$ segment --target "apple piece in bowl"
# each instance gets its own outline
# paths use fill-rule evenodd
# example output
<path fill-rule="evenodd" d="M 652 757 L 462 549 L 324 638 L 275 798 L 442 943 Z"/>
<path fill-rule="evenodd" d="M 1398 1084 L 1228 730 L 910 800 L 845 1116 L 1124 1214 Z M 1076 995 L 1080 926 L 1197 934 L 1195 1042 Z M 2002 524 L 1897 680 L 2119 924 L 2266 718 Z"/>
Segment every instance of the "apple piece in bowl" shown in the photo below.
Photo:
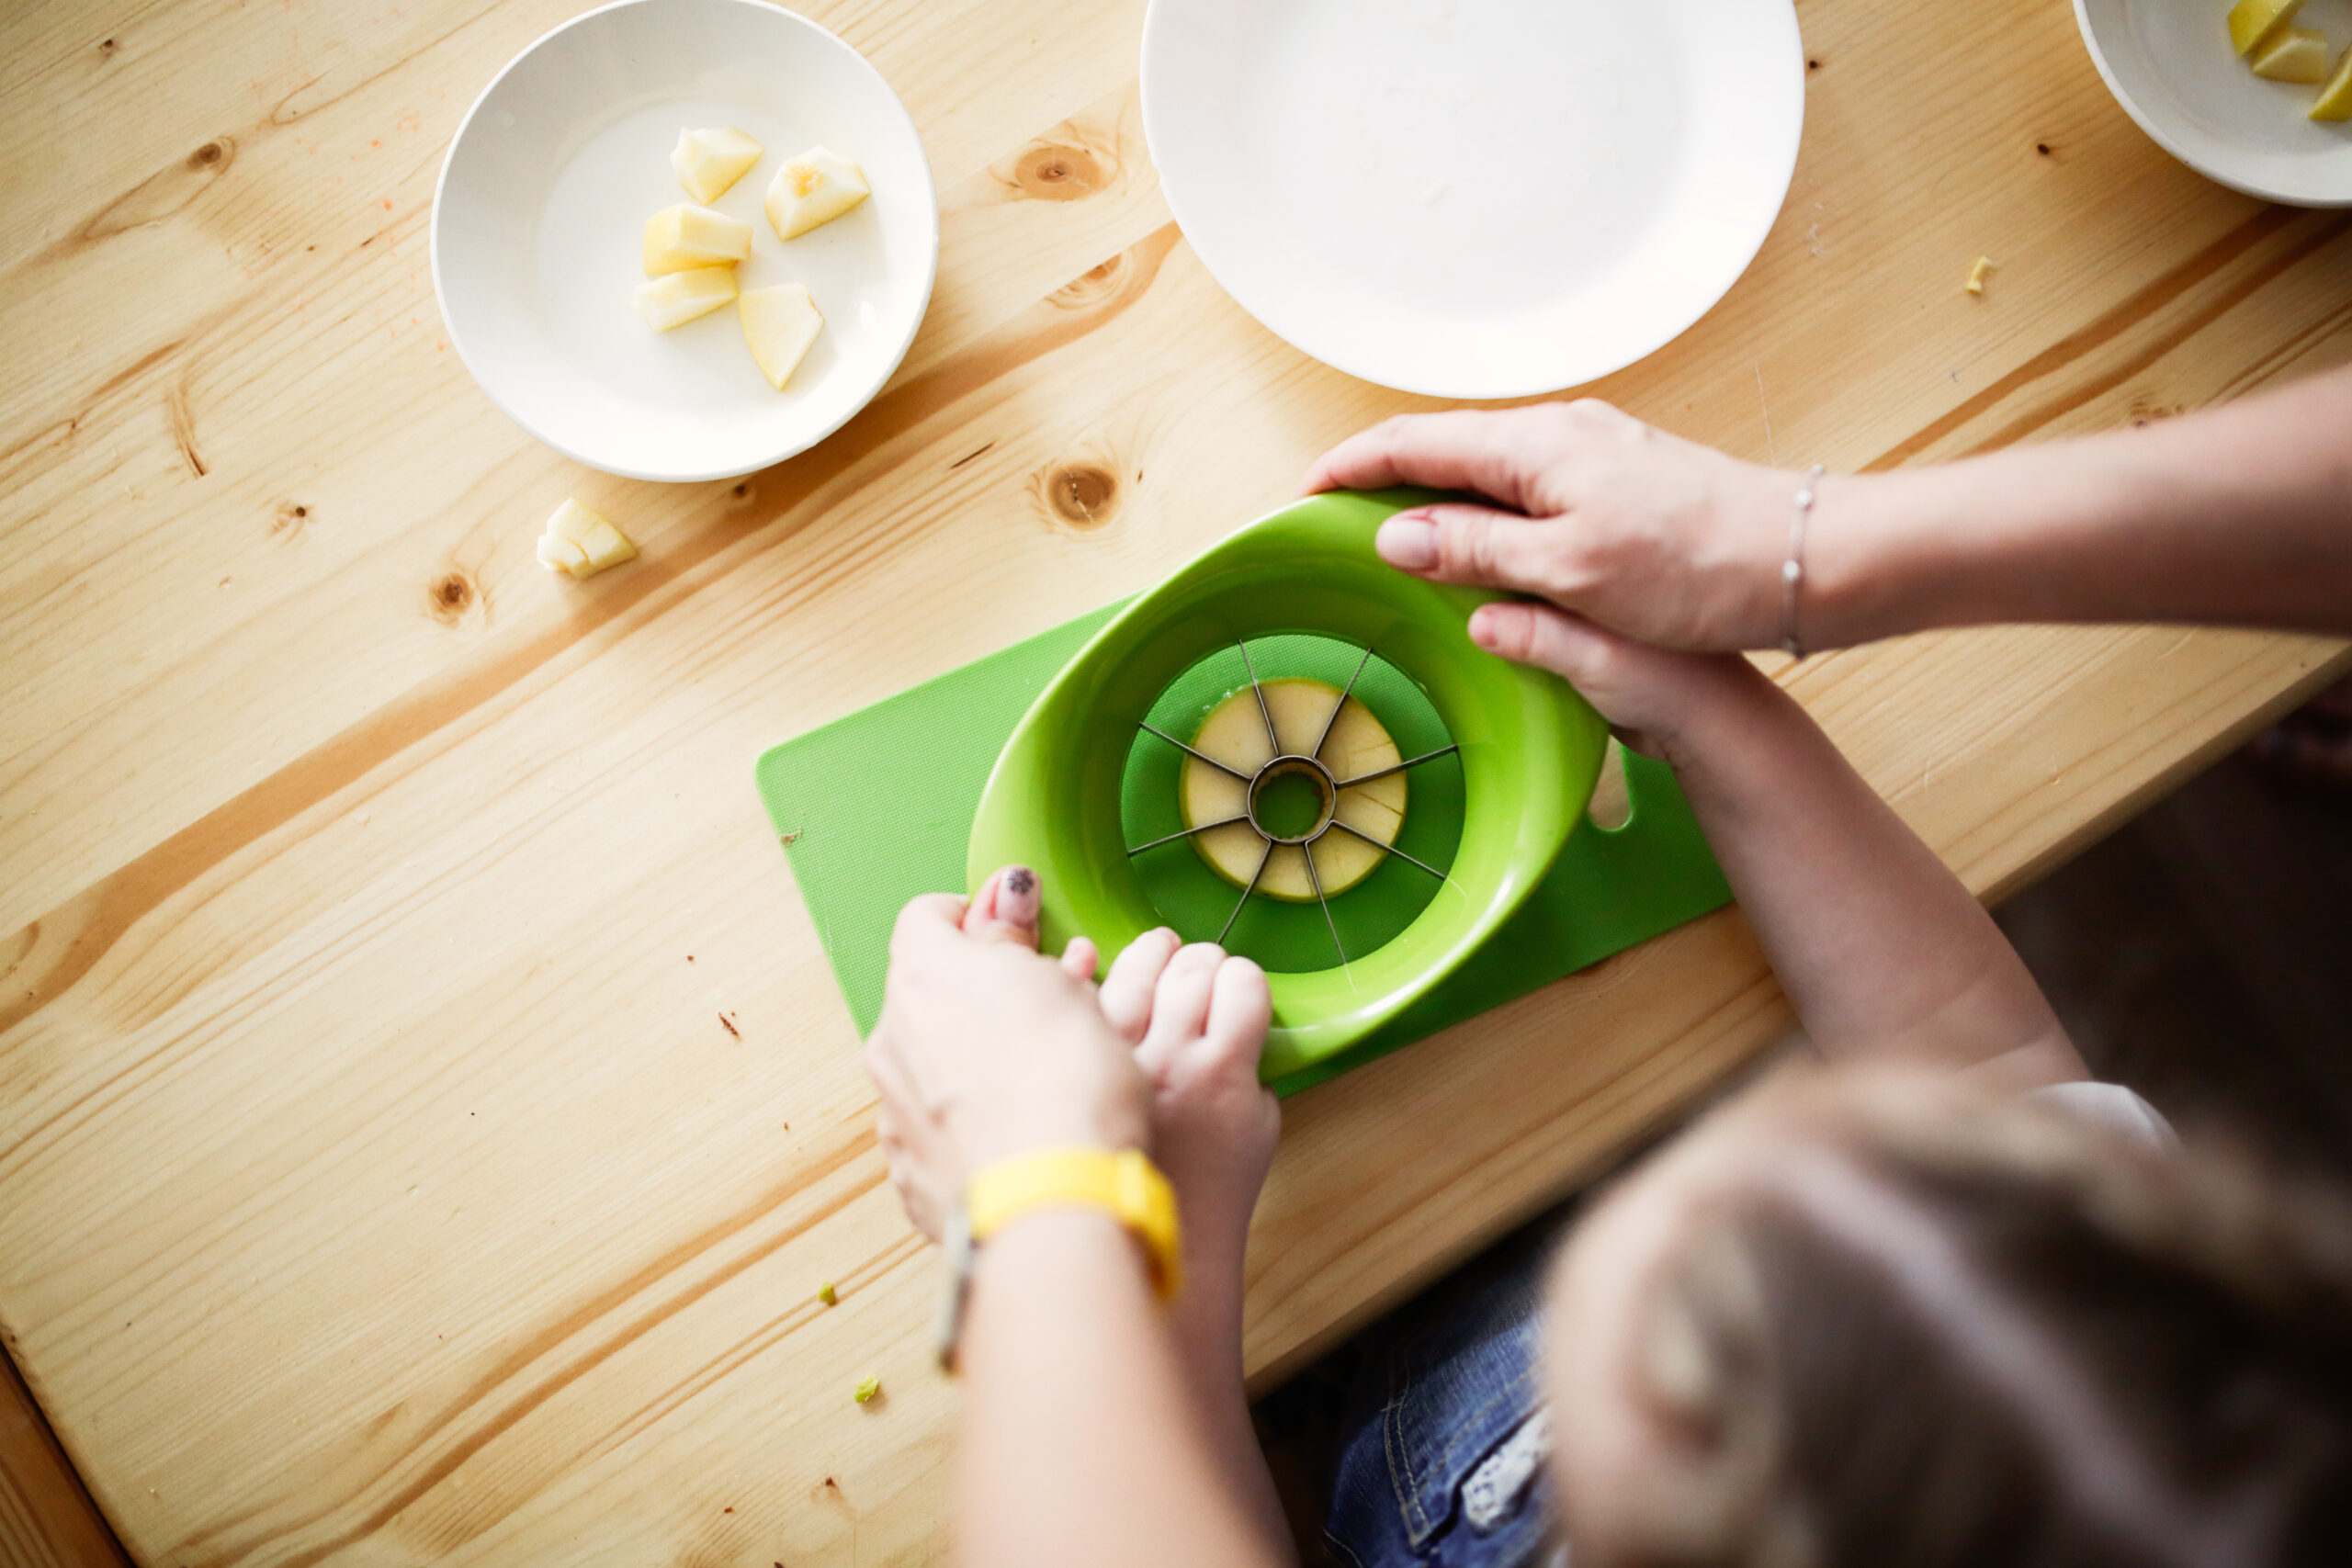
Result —
<path fill-rule="evenodd" d="M 2253 56 L 2294 19 L 2304 0 L 2237 0 L 2226 17 L 2233 45 L 2239 56 Z"/>
<path fill-rule="evenodd" d="M 824 321 L 805 285 L 786 284 L 742 291 L 737 299 L 744 333 L 761 370 L 774 388 L 781 391 L 821 330 Z"/>
<path fill-rule="evenodd" d="M 697 130 L 681 129 L 679 141 L 670 159 L 684 190 L 705 208 L 720 197 L 757 162 L 763 151 L 762 144 L 742 130 L 728 128 Z"/>
<path fill-rule="evenodd" d="M 779 238 L 789 241 L 851 210 L 870 195 L 870 187 L 856 164 L 820 146 L 786 162 L 771 184 L 765 201 L 765 211 Z"/>
<path fill-rule="evenodd" d="M 666 332 L 697 318 L 736 299 L 739 292 L 733 265 L 715 265 L 669 273 L 636 286 L 633 305 L 655 331 Z"/>
<path fill-rule="evenodd" d="M 2315 29 L 2289 26 L 2253 56 L 2250 68 L 2256 76 L 2279 82 L 2315 85 L 2327 80 L 2329 59 L 2325 36 Z"/>
<path fill-rule="evenodd" d="M 750 257 L 752 231 L 750 225 L 706 208 L 682 203 L 655 213 L 648 222 L 643 240 L 643 267 L 649 277 L 694 269 L 733 265 Z"/>

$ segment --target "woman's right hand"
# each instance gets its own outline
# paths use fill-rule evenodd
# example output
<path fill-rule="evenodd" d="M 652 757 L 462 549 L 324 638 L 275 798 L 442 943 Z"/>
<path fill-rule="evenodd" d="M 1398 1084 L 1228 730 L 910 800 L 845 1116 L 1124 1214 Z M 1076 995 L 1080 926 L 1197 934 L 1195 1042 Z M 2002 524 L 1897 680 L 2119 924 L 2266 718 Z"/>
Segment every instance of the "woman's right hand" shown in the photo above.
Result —
<path fill-rule="evenodd" d="M 1781 572 L 1799 476 L 1751 464 L 1661 432 L 1595 399 L 1498 411 L 1460 411 L 1395 417 L 1340 444 L 1309 468 L 1305 491 L 1413 484 L 1477 493 L 1496 504 L 1444 503 L 1409 508 L 1382 525 L 1377 547 L 1388 563 L 1422 578 L 1534 594 L 1603 626 L 1665 648 L 1713 651 L 1777 647 L 1781 635 Z"/>

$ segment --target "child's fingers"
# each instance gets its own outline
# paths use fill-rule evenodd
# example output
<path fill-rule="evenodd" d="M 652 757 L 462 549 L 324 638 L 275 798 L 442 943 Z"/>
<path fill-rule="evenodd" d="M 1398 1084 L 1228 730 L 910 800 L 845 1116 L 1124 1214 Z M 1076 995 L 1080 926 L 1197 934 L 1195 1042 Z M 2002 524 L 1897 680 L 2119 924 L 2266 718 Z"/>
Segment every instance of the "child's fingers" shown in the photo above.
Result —
<path fill-rule="evenodd" d="M 1073 938 L 1066 947 L 1059 963 L 1065 973 L 1080 980 L 1092 981 L 1099 963 L 1099 951 L 1090 939 L 1081 936 Z"/>
<path fill-rule="evenodd" d="M 1229 1064 L 1254 1075 L 1271 1020 L 1271 997 L 1266 976 L 1259 965 L 1246 957 L 1227 957 L 1216 967 L 1205 1024 L 1204 1044 L 1215 1066 Z"/>
<path fill-rule="evenodd" d="M 1193 943 L 1179 950 L 1161 973 L 1154 994 L 1148 1028 L 1136 1055 L 1148 1072 L 1155 1071 L 1175 1048 L 1200 1036 L 1206 1023 L 1216 972 L 1226 954 L 1214 943 Z"/>
<path fill-rule="evenodd" d="M 1180 946 L 1180 940 L 1172 931 L 1163 927 L 1136 937 L 1114 961 L 1101 988 L 1099 1001 L 1106 1019 L 1132 1046 L 1141 1044 L 1152 1018 L 1154 992 L 1162 972 Z"/>

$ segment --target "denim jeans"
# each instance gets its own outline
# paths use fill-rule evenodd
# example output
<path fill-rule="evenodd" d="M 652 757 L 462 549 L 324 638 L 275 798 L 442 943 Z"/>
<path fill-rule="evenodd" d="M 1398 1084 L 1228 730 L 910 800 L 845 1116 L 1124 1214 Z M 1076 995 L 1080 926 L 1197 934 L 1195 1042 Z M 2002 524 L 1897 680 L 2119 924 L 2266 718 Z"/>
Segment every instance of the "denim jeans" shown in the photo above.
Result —
<path fill-rule="evenodd" d="M 1480 1259 L 1374 1331 L 1357 1367 L 1341 1426 L 1325 1535 L 1331 1557 L 1348 1568 L 1546 1568 L 1566 1559 L 1553 1538 L 1547 1436 L 1540 1374 L 1540 1302 L 1549 1236 L 1519 1239 Z"/>

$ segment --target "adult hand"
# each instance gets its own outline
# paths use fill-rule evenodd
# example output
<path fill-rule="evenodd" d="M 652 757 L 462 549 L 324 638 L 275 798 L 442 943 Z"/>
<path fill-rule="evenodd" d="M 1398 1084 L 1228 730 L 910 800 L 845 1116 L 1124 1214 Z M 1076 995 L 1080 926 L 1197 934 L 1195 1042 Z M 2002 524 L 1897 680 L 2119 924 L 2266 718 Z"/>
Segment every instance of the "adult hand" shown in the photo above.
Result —
<path fill-rule="evenodd" d="M 1468 629 L 1474 642 L 1492 654 L 1559 673 L 1594 705 L 1626 746 L 1685 770 L 1727 755 L 1735 764 L 1742 740 L 1732 732 L 1743 722 L 1770 712 L 1791 717 L 1794 705 L 1765 676 L 1739 654 L 1700 654 L 1669 650 L 1640 642 L 1545 604 L 1504 602 L 1483 605 L 1472 614 Z"/>
<path fill-rule="evenodd" d="M 1376 544 L 1388 563 L 1425 579 L 1529 593 L 1646 642 L 1696 651 L 1775 647 L 1781 637 L 1781 572 L 1799 476 L 1753 465 L 1657 430 L 1603 402 L 1582 400 L 1499 411 L 1461 411 L 1396 417 L 1354 436 L 1321 457 L 1307 471 L 1306 491 L 1412 484 L 1475 492 L 1494 504 L 1442 503 L 1408 509 L 1384 523 Z"/>
<path fill-rule="evenodd" d="M 1142 1147 L 1146 1141 L 1150 1092 L 1128 1043 L 1103 1017 L 1091 980 L 1098 954 L 1082 938 L 1057 962 L 1035 952 L 1040 888 L 1035 872 L 1017 866 L 998 871 L 970 901 L 948 894 L 919 897 L 905 906 L 894 933 L 883 1010 L 866 1046 L 865 1064 L 881 1094 L 880 1133 L 891 1176 L 915 1224 L 934 1240 L 968 1173 L 983 1165 L 1032 1149 L 1052 1146 Z"/>

